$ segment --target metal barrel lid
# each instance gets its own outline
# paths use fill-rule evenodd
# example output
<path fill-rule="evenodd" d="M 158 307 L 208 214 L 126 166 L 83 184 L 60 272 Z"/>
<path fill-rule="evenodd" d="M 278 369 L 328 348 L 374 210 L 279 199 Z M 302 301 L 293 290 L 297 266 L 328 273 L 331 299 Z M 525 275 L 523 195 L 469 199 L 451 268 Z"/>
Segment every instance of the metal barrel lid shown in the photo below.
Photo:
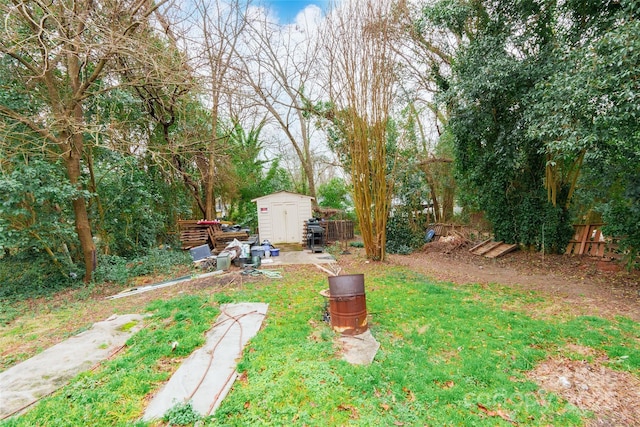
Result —
<path fill-rule="evenodd" d="M 365 295 L 364 282 L 364 274 L 351 274 L 347 275 L 332 276 L 328 278 L 330 290 L 330 297 L 338 297 L 360 295 Z"/>

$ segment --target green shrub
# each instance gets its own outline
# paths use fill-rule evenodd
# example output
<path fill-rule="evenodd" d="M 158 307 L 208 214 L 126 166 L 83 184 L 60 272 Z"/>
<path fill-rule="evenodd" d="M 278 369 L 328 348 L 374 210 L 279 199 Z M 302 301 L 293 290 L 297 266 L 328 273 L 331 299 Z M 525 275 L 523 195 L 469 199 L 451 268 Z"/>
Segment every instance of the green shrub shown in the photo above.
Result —
<path fill-rule="evenodd" d="M 153 274 L 162 274 L 169 273 L 174 266 L 180 265 L 191 264 L 191 259 L 189 253 L 185 251 L 171 250 L 166 250 L 154 248 L 150 250 L 144 255 L 133 258 L 126 258 L 113 255 L 101 255 L 94 275 L 94 282 L 107 282 L 124 283 L 131 278 L 141 276 Z"/>
<path fill-rule="evenodd" d="M 191 402 L 177 404 L 167 411 L 167 412 L 162 419 L 170 425 L 186 426 L 194 423 L 198 421 L 202 418 L 193 408 Z"/>
<path fill-rule="evenodd" d="M 115 255 L 100 255 L 98 258 L 98 264 L 94 273 L 94 282 L 110 282 L 121 283 L 125 282 L 130 276 L 127 266 L 127 262 L 126 258 Z"/>
<path fill-rule="evenodd" d="M 0 258 L 0 319 L 7 317 L 4 304 L 31 298 L 45 297 L 67 288 L 85 285 L 82 281 L 83 270 L 82 266 L 65 263 L 53 263 L 50 257 L 40 252 L 24 251 L 11 256 Z M 145 275 L 170 273 L 175 266 L 182 265 L 189 265 L 192 261 L 187 251 L 151 249 L 146 254 L 133 258 L 126 258 L 113 255 L 100 255 L 93 279 L 97 283 L 106 282 L 125 283 L 131 278 Z"/>
<path fill-rule="evenodd" d="M 10 323 L 23 312 L 13 304 L 5 300 L 0 299 L 0 325 L 4 325 Z"/>
<path fill-rule="evenodd" d="M 0 258 L 0 300 L 15 301 L 38 297 L 47 296 L 71 286 L 82 284 L 81 279 L 82 275 L 81 270 L 78 266 L 62 263 L 54 264 L 48 255 L 41 252 L 31 251 L 23 251 L 11 256 Z"/>
<path fill-rule="evenodd" d="M 409 254 L 423 245 L 424 230 L 418 227 L 412 227 L 406 215 L 401 214 L 397 214 L 389 218 L 387 225 L 387 236 L 386 249 L 387 253 L 398 254 Z"/>

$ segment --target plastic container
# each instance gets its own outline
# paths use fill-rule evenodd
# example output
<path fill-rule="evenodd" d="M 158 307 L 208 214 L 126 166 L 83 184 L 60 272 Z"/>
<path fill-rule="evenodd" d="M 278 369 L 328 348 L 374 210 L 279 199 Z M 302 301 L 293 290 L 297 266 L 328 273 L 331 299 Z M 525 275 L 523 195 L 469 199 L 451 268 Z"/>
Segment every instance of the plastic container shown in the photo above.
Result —
<path fill-rule="evenodd" d="M 216 270 L 228 270 L 230 266 L 230 256 L 227 254 L 222 255 L 222 254 L 217 256 L 216 261 Z"/>
<path fill-rule="evenodd" d="M 252 256 L 252 264 L 257 268 L 261 266 L 261 257 L 259 256 Z"/>
<path fill-rule="evenodd" d="M 280 250 L 276 248 L 272 248 L 270 251 L 270 253 L 272 257 L 276 257 L 280 255 L 279 254 Z"/>
<path fill-rule="evenodd" d="M 265 255 L 264 247 L 262 246 L 254 246 L 252 247 L 251 248 L 251 257 L 257 256 L 261 258 L 263 258 Z"/>
<path fill-rule="evenodd" d="M 242 244 L 241 247 L 241 257 L 244 258 L 248 258 L 251 256 L 250 245 L 248 244 Z"/>

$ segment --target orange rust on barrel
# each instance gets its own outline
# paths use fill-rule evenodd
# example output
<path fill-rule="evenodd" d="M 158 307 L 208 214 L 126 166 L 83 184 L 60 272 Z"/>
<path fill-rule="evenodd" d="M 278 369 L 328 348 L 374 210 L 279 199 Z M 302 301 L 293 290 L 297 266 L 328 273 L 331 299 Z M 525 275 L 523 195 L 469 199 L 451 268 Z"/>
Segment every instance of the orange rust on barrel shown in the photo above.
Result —
<path fill-rule="evenodd" d="M 356 335 L 365 332 L 368 328 L 366 301 L 365 293 L 359 295 L 335 297 L 329 297 L 329 310 L 332 328 L 337 332 L 347 335 Z"/>

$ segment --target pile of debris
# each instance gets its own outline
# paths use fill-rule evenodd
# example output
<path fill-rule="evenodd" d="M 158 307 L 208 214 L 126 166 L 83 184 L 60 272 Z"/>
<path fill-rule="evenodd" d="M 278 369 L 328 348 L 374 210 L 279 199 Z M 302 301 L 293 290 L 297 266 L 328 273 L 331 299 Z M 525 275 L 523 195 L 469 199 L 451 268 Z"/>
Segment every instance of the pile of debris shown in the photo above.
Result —
<path fill-rule="evenodd" d="M 256 244 L 258 236 L 251 236 L 249 230 L 227 224 L 217 220 L 179 220 L 178 223 L 182 248 L 186 250 L 201 246 L 206 244 L 215 253 L 225 250 L 229 243 L 235 240 L 248 241 L 252 244 Z"/>
<path fill-rule="evenodd" d="M 471 242 L 468 231 L 462 229 L 458 230 L 450 229 L 446 231 L 446 235 L 441 235 L 432 241 L 426 243 L 423 247 L 423 252 L 441 252 L 447 254 L 449 254 L 461 248 L 468 246 Z"/>

